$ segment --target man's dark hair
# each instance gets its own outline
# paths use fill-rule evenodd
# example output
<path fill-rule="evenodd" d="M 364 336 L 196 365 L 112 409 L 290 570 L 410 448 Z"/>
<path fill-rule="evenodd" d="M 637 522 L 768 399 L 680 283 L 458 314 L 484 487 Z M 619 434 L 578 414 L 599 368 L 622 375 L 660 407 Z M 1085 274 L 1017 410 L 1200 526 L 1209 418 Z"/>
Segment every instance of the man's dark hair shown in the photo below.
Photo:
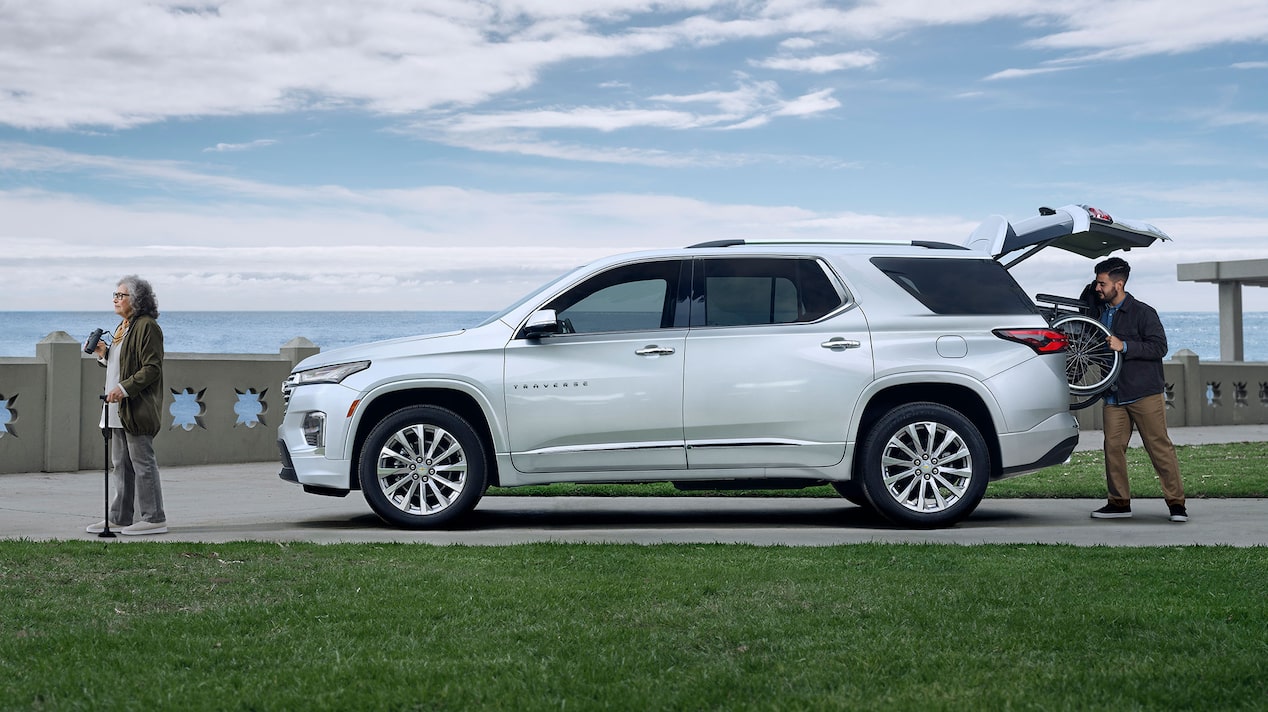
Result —
<path fill-rule="evenodd" d="M 1116 279 L 1121 278 L 1125 283 L 1130 275 L 1131 267 L 1124 259 L 1117 257 L 1111 257 L 1097 264 L 1095 268 L 1095 274 L 1108 274 L 1111 279 Z"/>

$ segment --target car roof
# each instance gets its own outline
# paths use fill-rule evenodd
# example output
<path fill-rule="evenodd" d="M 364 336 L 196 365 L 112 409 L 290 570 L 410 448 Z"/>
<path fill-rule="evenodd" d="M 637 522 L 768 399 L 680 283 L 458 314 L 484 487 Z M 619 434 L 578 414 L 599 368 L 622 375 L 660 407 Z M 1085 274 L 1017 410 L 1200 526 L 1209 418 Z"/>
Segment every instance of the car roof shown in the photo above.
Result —
<path fill-rule="evenodd" d="M 824 247 L 843 248 L 856 248 L 856 251 L 882 251 L 895 248 L 922 248 L 930 250 L 968 250 L 965 246 L 946 242 L 915 240 L 838 239 L 824 238 L 812 238 L 808 239 L 794 238 L 774 239 L 726 239 L 703 242 L 688 246 L 688 250 L 743 247 L 770 248 L 802 247 L 820 249 Z"/>

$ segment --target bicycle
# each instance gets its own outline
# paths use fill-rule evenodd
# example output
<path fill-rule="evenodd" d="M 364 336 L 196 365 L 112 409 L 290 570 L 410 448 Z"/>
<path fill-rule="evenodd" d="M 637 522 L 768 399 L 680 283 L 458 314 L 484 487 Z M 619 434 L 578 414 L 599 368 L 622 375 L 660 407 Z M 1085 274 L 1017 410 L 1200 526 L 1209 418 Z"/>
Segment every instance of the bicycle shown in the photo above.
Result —
<path fill-rule="evenodd" d="M 1110 349 L 1106 341 L 1111 332 L 1098 320 L 1089 316 L 1090 309 L 1084 300 L 1037 293 L 1035 300 L 1052 328 L 1065 334 L 1069 340 L 1066 369 L 1071 399 L 1070 410 L 1077 410 L 1088 407 L 1101 399 L 1114 383 L 1122 367 L 1122 353 Z"/>

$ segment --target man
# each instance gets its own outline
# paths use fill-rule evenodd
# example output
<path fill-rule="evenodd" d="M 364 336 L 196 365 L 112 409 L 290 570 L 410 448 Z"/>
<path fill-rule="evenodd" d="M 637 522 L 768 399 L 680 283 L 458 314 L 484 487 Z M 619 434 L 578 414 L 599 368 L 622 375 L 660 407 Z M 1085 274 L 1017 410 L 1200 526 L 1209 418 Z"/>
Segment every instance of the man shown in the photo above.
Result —
<path fill-rule="evenodd" d="M 1111 332 L 1106 341 L 1109 348 L 1122 354 L 1123 364 L 1116 383 L 1106 397 L 1103 408 L 1104 452 L 1108 494 L 1108 504 L 1093 512 L 1093 519 L 1131 518 L 1131 499 L 1126 460 L 1126 452 L 1133 427 L 1138 431 L 1161 484 L 1171 522 L 1184 522 L 1188 519 L 1182 482 L 1174 446 L 1167 433 L 1162 359 L 1169 350 L 1164 328 L 1155 310 L 1124 290 L 1131 271 L 1129 263 L 1115 256 L 1096 265 L 1095 291 L 1099 299 L 1099 319 Z"/>
<path fill-rule="evenodd" d="M 122 318 L 109 347 L 102 340 L 94 353 L 106 369 L 104 427 L 110 427 L 113 495 L 109 510 L 111 527 L 122 526 L 120 533 L 132 536 L 167 533 L 167 528 L 158 469 L 153 450 L 153 439 L 160 429 L 163 394 L 163 333 L 156 320 L 159 314 L 153 290 L 148 281 L 129 275 L 119 282 L 113 295 L 114 310 Z M 86 528 L 90 534 L 105 530 L 105 520 Z"/>

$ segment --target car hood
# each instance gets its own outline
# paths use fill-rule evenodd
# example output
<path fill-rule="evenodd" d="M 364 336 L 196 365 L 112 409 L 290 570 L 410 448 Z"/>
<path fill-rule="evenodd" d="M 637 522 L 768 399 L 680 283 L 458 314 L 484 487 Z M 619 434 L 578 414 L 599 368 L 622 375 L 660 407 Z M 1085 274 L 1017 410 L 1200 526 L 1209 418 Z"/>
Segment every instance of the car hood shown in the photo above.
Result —
<path fill-rule="evenodd" d="M 1115 220 L 1100 210 L 1083 205 L 1068 205 L 1057 209 L 1042 208 L 1039 215 L 1013 223 L 1000 216 L 989 216 L 966 240 L 964 245 L 970 249 L 987 253 L 997 259 L 1016 253 L 1021 253 L 1004 265 L 1009 267 L 1047 247 L 1062 249 L 1090 258 L 1098 258 L 1120 250 L 1126 251 L 1138 247 L 1148 247 L 1156 241 L 1172 241 L 1168 235 L 1153 225 L 1141 221 Z"/>
<path fill-rule="evenodd" d="M 302 371 L 329 365 L 366 360 L 386 359 L 424 354 L 444 352 L 466 348 L 468 341 L 491 326 L 495 324 L 449 332 L 413 336 L 343 347 L 314 355 L 303 360 L 293 370 Z"/>

